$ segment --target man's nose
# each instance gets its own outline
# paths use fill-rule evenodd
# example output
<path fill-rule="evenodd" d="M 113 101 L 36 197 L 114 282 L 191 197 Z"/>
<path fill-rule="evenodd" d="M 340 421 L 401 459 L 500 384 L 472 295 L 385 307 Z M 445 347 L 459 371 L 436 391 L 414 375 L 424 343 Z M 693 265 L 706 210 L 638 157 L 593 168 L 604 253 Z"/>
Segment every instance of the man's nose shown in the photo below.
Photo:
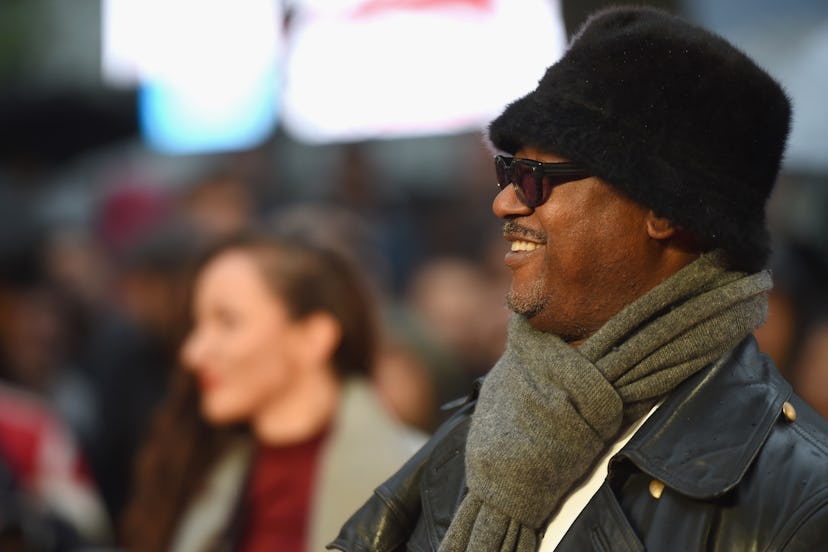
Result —
<path fill-rule="evenodd" d="M 502 219 L 512 216 L 524 216 L 532 213 L 533 209 L 524 205 L 518 198 L 515 190 L 514 185 L 510 184 L 499 192 L 493 200 L 492 209 L 495 215 Z"/>

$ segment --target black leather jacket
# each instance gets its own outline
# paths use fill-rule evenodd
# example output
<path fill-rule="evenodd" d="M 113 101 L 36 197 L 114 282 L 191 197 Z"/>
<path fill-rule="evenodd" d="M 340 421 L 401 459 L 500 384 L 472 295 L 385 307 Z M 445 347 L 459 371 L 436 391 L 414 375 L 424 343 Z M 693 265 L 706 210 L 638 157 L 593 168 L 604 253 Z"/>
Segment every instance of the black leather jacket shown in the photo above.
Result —
<path fill-rule="evenodd" d="M 570 528 L 556 551 L 713 551 L 717 552 L 778 551 L 828 551 L 828 422 L 799 399 L 768 358 L 759 352 L 755 340 L 750 336 L 728 355 L 689 379 L 674 391 L 610 462 L 608 478 Z M 348 521 L 330 547 L 350 552 L 436 551 L 464 492 L 464 446 L 476 394 L 436 432 L 431 440 L 393 476 Z"/>

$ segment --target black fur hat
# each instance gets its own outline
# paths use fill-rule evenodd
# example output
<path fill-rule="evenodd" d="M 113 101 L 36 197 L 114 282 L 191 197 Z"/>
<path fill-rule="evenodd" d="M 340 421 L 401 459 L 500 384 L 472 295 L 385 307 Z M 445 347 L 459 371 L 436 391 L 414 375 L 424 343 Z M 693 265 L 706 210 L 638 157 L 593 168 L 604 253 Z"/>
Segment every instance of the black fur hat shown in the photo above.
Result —
<path fill-rule="evenodd" d="M 534 91 L 509 105 L 489 126 L 489 138 L 496 148 L 512 154 L 524 146 L 532 146 L 576 161 L 641 204 L 692 232 L 706 248 L 721 247 L 728 252 L 735 268 L 752 272 L 764 266 L 769 254 L 769 240 L 765 222 L 765 204 L 779 171 L 790 124 L 790 104 L 781 86 L 746 56 L 722 38 L 667 13 L 651 8 L 612 8 L 595 13 L 577 33 L 565 55 L 547 71 Z"/>

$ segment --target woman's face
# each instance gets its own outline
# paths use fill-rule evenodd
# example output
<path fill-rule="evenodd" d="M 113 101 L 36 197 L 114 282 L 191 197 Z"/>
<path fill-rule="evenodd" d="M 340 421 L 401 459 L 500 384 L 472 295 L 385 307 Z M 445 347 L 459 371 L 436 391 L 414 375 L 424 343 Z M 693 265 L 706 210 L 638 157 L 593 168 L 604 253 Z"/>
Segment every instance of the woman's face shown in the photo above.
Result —
<path fill-rule="evenodd" d="M 250 253 L 242 250 L 228 250 L 215 257 L 202 269 L 195 283 L 193 307 L 194 325 L 181 349 L 181 358 L 185 368 L 193 372 L 200 384 L 202 413 L 210 423 L 221 424 L 250 421 L 271 404 L 289 393 L 298 368 L 298 354 L 302 343 L 297 333 L 299 324 L 291 319 L 285 305 L 269 288 L 261 271 Z"/>

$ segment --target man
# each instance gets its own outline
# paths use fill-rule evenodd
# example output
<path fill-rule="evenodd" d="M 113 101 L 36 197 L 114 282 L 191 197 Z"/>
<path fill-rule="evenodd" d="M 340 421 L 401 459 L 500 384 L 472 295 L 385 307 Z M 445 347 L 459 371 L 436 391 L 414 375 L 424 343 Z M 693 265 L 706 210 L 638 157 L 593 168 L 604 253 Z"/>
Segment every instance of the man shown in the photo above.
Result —
<path fill-rule="evenodd" d="M 794 395 L 750 333 L 764 321 L 771 279 L 764 267 L 769 249 L 763 209 L 779 169 L 789 125 L 790 104 L 778 84 L 724 40 L 663 12 L 640 8 L 618 8 L 595 14 L 579 32 L 564 57 L 549 69 L 534 91 L 510 105 L 488 128 L 492 145 L 512 156 L 495 158 L 500 191 L 492 206 L 512 247 L 505 260 L 514 275 L 506 301 L 513 311 L 506 350 L 483 384 L 434 437 L 351 518 L 331 546 L 346 551 L 714 550 L 828 550 L 828 423 Z"/>

